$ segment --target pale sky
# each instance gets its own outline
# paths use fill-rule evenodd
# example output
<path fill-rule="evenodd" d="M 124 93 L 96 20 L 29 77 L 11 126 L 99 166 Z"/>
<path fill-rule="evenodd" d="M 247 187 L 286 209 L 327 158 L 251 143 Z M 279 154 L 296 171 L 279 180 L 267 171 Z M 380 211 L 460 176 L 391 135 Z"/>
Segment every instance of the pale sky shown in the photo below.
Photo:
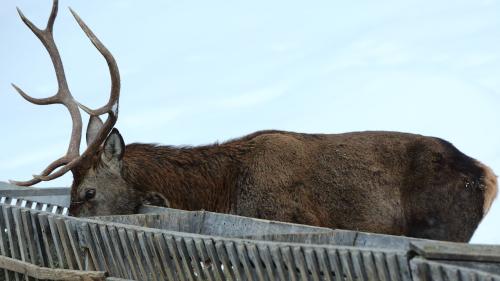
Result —
<path fill-rule="evenodd" d="M 127 142 L 151 142 L 175 145 L 195 145 L 222 141 L 263 129 L 278 129 L 302 132 L 333 133 L 364 130 L 394 130 L 439 137 L 449 141 L 466 154 L 481 161 L 500 174 L 500 2 L 496 1 L 297 1 L 204 1 L 60 0 L 60 10 L 55 25 L 55 36 L 73 95 L 83 103 L 93 108 L 105 104 L 109 90 L 108 70 L 104 61 L 79 28 L 66 7 L 72 6 L 116 57 L 121 72 L 122 84 L 119 120 L 117 126 Z M 0 6 L 0 181 L 28 179 L 66 151 L 70 130 L 70 118 L 62 106 L 35 106 L 24 101 L 9 85 L 14 82 L 31 95 L 41 97 L 52 95 L 57 87 L 51 62 L 43 46 L 19 19 L 15 7 L 19 6 L 38 26 L 45 27 L 52 1 L 6 0 Z M 500 244 L 500 204 L 498 199 L 478 229 L 471 242 Z M 39 186 L 68 186 L 71 182 L 71 175 L 59 179 Z"/>

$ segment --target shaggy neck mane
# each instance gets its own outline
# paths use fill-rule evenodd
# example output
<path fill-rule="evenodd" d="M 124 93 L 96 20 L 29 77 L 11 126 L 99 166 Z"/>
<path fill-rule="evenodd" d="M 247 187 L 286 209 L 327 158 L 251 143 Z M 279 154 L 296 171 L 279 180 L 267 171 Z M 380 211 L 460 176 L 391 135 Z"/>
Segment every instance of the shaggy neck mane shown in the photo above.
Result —
<path fill-rule="evenodd" d="M 123 162 L 123 176 L 126 181 L 134 186 L 139 192 L 156 191 L 166 196 L 170 203 L 172 208 L 195 210 L 203 209 L 212 211 L 227 212 L 231 209 L 230 203 L 234 193 L 234 187 L 229 185 L 238 171 L 233 171 L 234 167 L 242 167 L 234 163 L 240 161 L 247 149 L 243 148 L 239 142 L 230 143 L 196 147 L 183 147 L 161 146 L 150 144 L 131 144 L 126 146 Z"/>

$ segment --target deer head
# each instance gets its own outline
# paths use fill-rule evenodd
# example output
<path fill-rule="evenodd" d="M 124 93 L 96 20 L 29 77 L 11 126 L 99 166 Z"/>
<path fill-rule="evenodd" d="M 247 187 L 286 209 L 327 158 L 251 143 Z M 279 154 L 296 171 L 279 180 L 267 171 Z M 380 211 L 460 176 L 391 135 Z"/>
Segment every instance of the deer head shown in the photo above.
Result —
<path fill-rule="evenodd" d="M 147 191 L 135 188 L 134 184 L 124 179 L 124 165 L 123 157 L 126 148 L 122 137 L 117 129 L 113 129 L 98 152 L 94 156 L 90 164 L 84 167 L 80 167 L 74 175 L 70 212 L 72 214 L 82 216 L 88 216 L 118 214 L 127 214 L 136 213 L 141 204 L 149 204 L 168 207 L 169 203 L 162 194 L 152 191 Z M 94 138 L 93 134 L 100 130 L 87 130 L 87 140 Z M 90 122 L 92 126 L 98 128 L 101 124 L 96 120 Z"/>

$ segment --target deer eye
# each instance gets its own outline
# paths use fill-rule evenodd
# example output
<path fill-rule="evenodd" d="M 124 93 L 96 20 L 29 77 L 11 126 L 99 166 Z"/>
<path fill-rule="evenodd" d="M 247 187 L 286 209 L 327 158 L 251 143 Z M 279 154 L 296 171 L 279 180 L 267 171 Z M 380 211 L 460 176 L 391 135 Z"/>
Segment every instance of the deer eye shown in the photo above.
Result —
<path fill-rule="evenodd" d="M 96 193 L 96 189 L 89 189 L 85 191 L 85 199 L 88 200 L 89 200 L 95 197 Z"/>

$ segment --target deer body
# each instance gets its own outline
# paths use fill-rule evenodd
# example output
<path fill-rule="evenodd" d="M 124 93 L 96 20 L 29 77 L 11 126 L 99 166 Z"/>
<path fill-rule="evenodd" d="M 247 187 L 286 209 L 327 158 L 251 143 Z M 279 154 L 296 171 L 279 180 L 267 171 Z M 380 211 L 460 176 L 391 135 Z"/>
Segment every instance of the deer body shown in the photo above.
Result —
<path fill-rule="evenodd" d="M 260 218 L 321 226 L 453 241 L 468 241 L 489 207 L 496 192 L 495 176 L 487 167 L 463 154 L 445 140 L 417 135 L 393 132 L 361 132 L 341 134 L 305 134 L 277 131 L 262 131 L 226 143 L 195 147 L 174 147 L 145 144 L 131 144 L 115 150 L 115 156 L 99 157 L 101 163 L 93 166 L 73 186 L 75 201 L 84 200 L 86 187 L 99 187 L 95 198 L 70 211 L 83 216 L 125 213 L 134 213 L 150 192 L 165 197 L 170 207 L 191 210 L 207 210 Z M 100 170 L 115 170 L 125 184 L 101 184 Z M 109 138 L 122 138 L 115 130 Z M 99 197 L 100 192 L 107 194 L 106 202 Z M 115 157 L 115 162 L 106 160 Z M 122 139 L 114 143 L 122 144 Z"/>
<path fill-rule="evenodd" d="M 71 138 L 67 153 L 47 166 L 40 174 L 27 181 L 13 181 L 19 185 L 27 186 L 57 178 L 69 171 L 73 173 L 70 213 L 83 216 L 135 213 L 142 202 L 191 210 L 202 209 L 253 217 L 331 227 L 454 241 L 467 241 L 489 208 L 497 193 L 496 176 L 488 167 L 460 152 L 449 143 L 440 139 L 396 132 L 361 132 L 332 135 L 320 134 L 305 134 L 277 131 L 262 131 L 226 143 L 197 147 L 173 147 L 144 144 L 125 145 L 122 137 L 114 127 L 117 120 L 120 89 L 120 77 L 117 64 L 113 56 L 75 12 L 71 11 L 81 28 L 107 62 L 111 79 L 111 90 L 108 102 L 100 108 L 90 109 L 74 99 L 68 86 L 62 62 L 53 37 L 53 27 L 58 9 L 58 1 L 54 0 L 46 28 L 39 29 L 18 10 L 22 20 L 43 43 L 53 62 L 59 89 L 54 95 L 46 98 L 33 98 L 14 85 L 15 90 L 26 100 L 37 105 L 61 104 L 67 107 L 73 122 Z M 82 119 L 79 108 L 91 115 L 86 137 L 88 146 L 84 153 L 79 153 L 82 130 Z M 104 123 L 98 118 L 105 113 L 108 117 Z"/>

